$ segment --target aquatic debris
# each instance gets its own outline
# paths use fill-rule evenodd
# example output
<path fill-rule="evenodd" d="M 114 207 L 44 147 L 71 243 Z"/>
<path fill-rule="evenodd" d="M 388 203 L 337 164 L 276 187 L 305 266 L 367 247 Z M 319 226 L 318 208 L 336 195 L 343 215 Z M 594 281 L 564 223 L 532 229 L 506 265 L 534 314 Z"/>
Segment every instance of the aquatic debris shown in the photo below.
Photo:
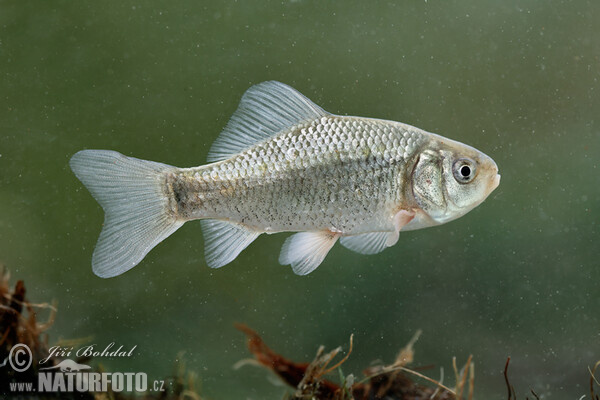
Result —
<path fill-rule="evenodd" d="M 26 300 L 26 289 L 23 280 L 18 281 L 12 290 L 10 286 L 10 272 L 4 267 L 0 265 L 0 364 L 7 362 L 10 351 L 14 345 L 21 344 L 27 345 L 31 351 L 33 358 L 38 360 L 48 355 L 48 338 L 45 333 L 53 323 L 56 311 L 55 306 L 48 303 L 35 304 Z M 15 376 L 15 371 L 10 368 L 0 368 L 0 382 L 11 382 Z M 19 374 L 19 379 L 37 379 L 37 363 L 33 363 L 32 368 Z M 49 310 L 49 315 L 46 322 L 38 322 L 38 314 L 39 310 Z M 55 366 L 55 360 L 51 359 L 49 366 Z"/>
<path fill-rule="evenodd" d="M 411 369 L 406 366 L 413 362 L 414 356 L 413 346 L 420 332 L 401 350 L 392 364 L 368 367 L 364 372 L 365 378 L 357 382 L 353 374 L 345 376 L 340 371 L 340 384 L 324 377 L 335 369 L 341 370 L 341 366 L 350 355 L 353 345 L 352 335 L 349 350 L 345 357 L 331 367 L 329 366 L 342 350 L 341 346 L 327 353 L 322 345 L 320 346 L 312 362 L 296 363 L 280 355 L 268 347 L 257 333 L 245 325 L 237 323 L 236 328 L 245 333 L 248 339 L 248 347 L 258 364 L 272 371 L 295 390 L 288 399 L 309 399 L 326 400 L 399 399 L 406 400 L 429 399 L 473 399 L 474 366 L 471 356 L 460 370 L 454 364 L 456 384 L 454 388 L 450 388 L 438 381 L 428 377 L 417 371 L 417 368 Z M 415 376 L 430 382 L 434 386 L 426 386 L 415 383 L 410 376 Z M 249 363 L 245 360 L 235 365 L 239 367 Z"/>
<path fill-rule="evenodd" d="M 600 388 L 600 383 L 598 379 L 597 379 L 595 375 L 596 371 L 600 366 L 600 361 L 598 361 L 591 370 L 588 368 L 590 375 L 590 387 L 591 399 L 594 400 L 600 400 L 600 396 L 595 393 L 595 386 L 599 386 Z"/>
<path fill-rule="evenodd" d="M 422 374 L 417 367 L 407 368 L 414 360 L 414 345 L 422 332 L 418 331 L 405 347 L 399 352 L 393 364 L 372 366 L 364 371 L 365 378 L 358 382 L 352 374 L 345 376 L 340 367 L 352 352 L 353 342 L 351 335 L 349 350 L 345 357 L 332 367 L 327 367 L 341 351 L 341 346 L 327 353 L 322 345 L 311 363 L 297 363 L 285 358 L 269 348 L 257 333 L 245 325 L 237 323 L 236 328 L 245 333 L 248 338 L 248 348 L 256 359 L 251 361 L 243 360 L 236 364 L 236 368 L 246 364 L 260 365 L 273 372 L 295 390 L 287 399 L 294 400 L 306 399 L 325 400 L 375 400 L 379 399 L 394 400 L 438 399 L 472 400 L 474 395 L 474 363 L 470 355 L 462 368 L 458 368 L 455 357 L 452 361 L 455 383 L 454 387 L 450 388 L 442 383 L 443 376 L 439 381 Z M 600 367 L 600 360 L 592 368 L 588 368 L 590 376 L 589 388 L 592 400 L 600 400 L 600 396 L 595 392 L 600 386 L 600 381 L 596 375 Z M 510 356 L 505 363 L 504 378 L 508 393 L 507 400 L 518 400 L 508 375 Z M 339 384 L 323 377 L 330 372 L 337 368 L 340 376 Z M 434 386 L 425 386 L 417 384 L 409 377 L 417 377 L 431 383 Z M 534 390 L 530 388 L 531 397 L 527 396 L 524 400 L 539 400 L 544 397 L 537 394 Z M 586 398 L 585 394 L 579 400 Z"/>
<path fill-rule="evenodd" d="M 54 356 L 48 357 L 49 351 L 47 331 L 52 327 L 57 310 L 56 305 L 47 303 L 37 304 L 27 301 L 25 283 L 21 280 L 17 281 L 13 290 L 10 285 L 10 274 L 7 269 L 0 265 L 0 367 L 0 398 L 46 399 L 51 398 L 86 400 L 173 400 L 177 399 L 202 400 L 196 389 L 196 375 L 186 371 L 182 353 L 177 357 L 179 361 L 176 366 L 174 374 L 164 379 L 166 391 L 160 392 L 137 394 L 128 394 L 120 392 L 113 392 L 109 383 L 109 391 L 104 393 L 74 392 L 30 394 L 20 396 L 8 391 L 11 382 L 38 382 L 38 372 L 42 370 L 38 361 L 48 358 L 46 362 L 42 366 L 46 369 L 56 369 L 61 365 L 61 360 Z M 30 367 L 24 371 L 16 373 L 13 368 L 5 367 L 13 345 L 23 344 L 28 346 L 32 354 Z M 61 345 L 66 346 L 89 342 L 89 338 L 61 341 Z M 38 322 L 38 315 L 41 310 L 48 310 L 49 314 L 45 322 Z M 80 357 L 75 360 L 65 360 L 73 363 L 79 363 L 88 362 L 89 357 Z M 95 367 L 93 372 L 106 372 L 102 366 Z"/>
<path fill-rule="evenodd" d="M 595 375 L 597 370 L 600 366 L 600 361 L 598 361 L 591 370 L 588 366 L 588 370 L 590 374 L 590 394 L 592 400 L 600 400 L 600 396 L 595 393 L 595 387 L 598 386 L 600 387 L 600 383 Z M 508 375 L 508 368 L 510 363 L 511 357 L 508 357 L 505 366 L 503 374 L 506 386 L 507 386 L 508 394 L 507 400 L 517 400 L 517 398 L 514 387 L 510 382 Z M 529 389 L 532 395 L 534 400 L 540 400 L 540 396 L 532 389 Z M 584 399 L 586 396 L 584 395 L 580 397 L 580 400 Z M 529 397 L 525 397 L 525 400 L 529 400 Z"/>

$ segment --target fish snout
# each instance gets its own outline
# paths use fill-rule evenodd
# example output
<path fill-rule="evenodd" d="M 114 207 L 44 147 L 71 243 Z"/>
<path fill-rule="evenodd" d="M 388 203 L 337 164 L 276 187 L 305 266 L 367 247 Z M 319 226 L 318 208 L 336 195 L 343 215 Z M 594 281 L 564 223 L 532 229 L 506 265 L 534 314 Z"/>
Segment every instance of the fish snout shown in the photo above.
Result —
<path fill-rule="evenodd" d="M 501 179 L 501 175 L 497 172 L 499 172 L 497 166 L 494 164 L 492 172 L 490 175 L 491 178 L 488 184 L 488 187 L 486 191 L 487 192 L 486 197 L 498 187 Z"/>
<path fill-rule="evenodd" d="M 497 188 L 500 182 L 501 176 L 499 173 L 499 169 L 495 161 L 490 157 L 486 155 L 484 159 L 484 168 L 486 171 L 487 179 L 489 179 L 488 184 L 487 190 L 487 195 Z"/>
<path fill-rule="evenodd" d="M 492 183 L 492 190 L 493 190 L 498 187 L 501 179 L 501 175 L 497 173 Z"/>

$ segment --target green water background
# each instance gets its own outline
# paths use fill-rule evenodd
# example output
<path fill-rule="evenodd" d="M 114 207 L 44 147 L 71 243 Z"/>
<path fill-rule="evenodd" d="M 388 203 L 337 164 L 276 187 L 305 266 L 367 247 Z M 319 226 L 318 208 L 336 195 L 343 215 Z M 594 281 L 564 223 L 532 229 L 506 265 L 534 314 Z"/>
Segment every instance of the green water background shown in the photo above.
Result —
<path fill-rule="evenodd" d="M 188 369 L 198 372 L 203 393 L 210 398 L 280 398 L 285 389 L 273 385 L 266 371 L 250 367 L 232 370 L 233 363 L 249 356 L 243 336 L 232 325 L 242 321 L 260 332 L 271 346 L 293 360 L 310 361 L 319 345 L 346 347 L 351 333 L 355 335 L 355 348 L 343 371 L 359 375 L 374 360 L 390 361 L 418 328 L 424 332 L 416 347 L 416 365 L 436 365 L 426 373 L 436 378 L 443 366 L 448 386 L 452 384 L 451 357 L 462 363 L 472 353 L 476 364 L 476 398 L 506 399 L 502 372 L 507 355 L 512 357 L 512 382 L 521 398 L 532 389 L 548 398 L 575 399 L 588 392 L 588 367 L 600 358 L 599 127 L 600 3 L 591 1 L 520 1 L 288 2 L 128 1 L 117 2 L 67 1 L 0 1 L 0 261 L 9 267 L 14 278 L 24 280 L 34 303 L 57 299 L 59 311 L 49 339 L 90 337 L 101 347 L 113 341 L 138 348 L 132 359 L 98 359 L 110 370 L 147 372 L 154 378 L 171 374 L 179 352 L 184 351 Z M 203 240 L 199 223 L 188 223 L 150 253 L 139 267 L 116 279 L 102 280 L 91 273 L 90 259 L 104 217 L 101 209 L 67 167 L 70 156 L 83 148 L 113 149 L 132 156 L 180 166 L 203 165 L 209 148 L 250 85 L 272 78 L 290 84 L 330 112 L 398 120 L 471 144 L 494 158 L 502 175 L 501 185 L 484 204 L 461 219 L 443 226 L 402 234 L 398 245 L 375 256 L 361 256 L 336 245 L 320 269 L 303 278 L 276 262 L 285 235 L 262 236 L 227 267 L 212 271 L 203 262 Z"/>

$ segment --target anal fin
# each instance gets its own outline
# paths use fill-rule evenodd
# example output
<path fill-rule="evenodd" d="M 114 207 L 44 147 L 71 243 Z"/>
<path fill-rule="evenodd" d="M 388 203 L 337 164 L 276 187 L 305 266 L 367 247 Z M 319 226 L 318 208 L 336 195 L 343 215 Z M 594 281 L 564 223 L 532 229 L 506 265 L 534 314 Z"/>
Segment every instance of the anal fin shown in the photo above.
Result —
<path fill-rule="evenodd" d="M 279 262 L 284 265 L 291 264 L 294 273 L 301 275 L 307 275 L 319 266 L 335 243 L 340 236 L 340 234 L 327 231 L 321 231 L 317 232 L 301 232 L 293 235 L 286 239 L 281 251 Z"/>
<path fill-rule="evenodd" d="M 205 259 L 209 267 L 216 268 L 222 267 L 232 261 L 251 243 L 259 236 L 261 232 L 250 229 L 243 225 L 226 221 L 215 220 L 211 219 L 201 220 L 201 224 L 205 243 Z"/>

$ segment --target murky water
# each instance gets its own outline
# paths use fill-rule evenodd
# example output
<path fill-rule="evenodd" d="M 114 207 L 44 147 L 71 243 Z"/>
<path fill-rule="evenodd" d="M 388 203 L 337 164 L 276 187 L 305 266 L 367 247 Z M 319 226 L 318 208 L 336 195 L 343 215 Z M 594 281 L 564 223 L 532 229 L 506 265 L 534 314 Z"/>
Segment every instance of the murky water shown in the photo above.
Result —
<path fill-rule="evenodd" d="M 522 398 L 530 389 L 552 398 L 577 398 L 588 393 L 588 367 L 600 358 L 599 131 L 600 4 L 585 1 L 423 2 L 282 2 L 138 2 L 100 3 L 96 2 L 0 2 L 0 259 L 17 279 L 25 280 L 32 301 L 58 300 L 59 312 L 49 340 L 89 337 L 101 346 L 113 341 L 138 348 L 135 357 L 100 361 L 110 369 L 145 371 L 154 378 L 170 374 L 181 350 L 189 369 L 199 373 L 203 394 L 213 398 L 280 398 L 285 389 L 273 385 L 264 370 L 248 367 L 233 371 L 232 364 L 249 356 L 243 335 L 232 327 L 242 321 L 260 332 L 273 347 L 294 360 L 310 360 L 319 345 L 346 345 L 351 332 L 355 334 L 355 348 L 343 371 L 358 374 L 376 358 L 390 362 L 418 328 L 424 332 L 416 347 L 416 364 L 437 366 L 428 372 L 436 379 L 442 366 L 450 383 L 452 356 L 463 362 L 472 353 L 476 363 L 476 398 L 484 399 L 506 398 L 502 372 L 507 355 L 512 357 L 513 384 Z M 463 218 L 440 227 L 402 234 L 398 245 L 375 256 L 359 256 L 337 245 L 316 272 L 300 278 L 276 261 L 285 235 L 262 236 L 230 265 L 211 271 L 203 262 L 203 240 L 198 223 L 189 223 L 152 251 L 140 265 L 121 277 L 104 281 L 91 273 L 90 259 L 103 219 L 102 211 L 66 165 L 71 155 L 83 148 L 114 149 L 128 155 L 185 167 L 203 164 L 209 149 L 248 86 L 271 78 L 290 84 L 330 112 L 398 120 L 471 144 L 493 157 L 501 169 L 502 184 L 483 205 Z"/>

